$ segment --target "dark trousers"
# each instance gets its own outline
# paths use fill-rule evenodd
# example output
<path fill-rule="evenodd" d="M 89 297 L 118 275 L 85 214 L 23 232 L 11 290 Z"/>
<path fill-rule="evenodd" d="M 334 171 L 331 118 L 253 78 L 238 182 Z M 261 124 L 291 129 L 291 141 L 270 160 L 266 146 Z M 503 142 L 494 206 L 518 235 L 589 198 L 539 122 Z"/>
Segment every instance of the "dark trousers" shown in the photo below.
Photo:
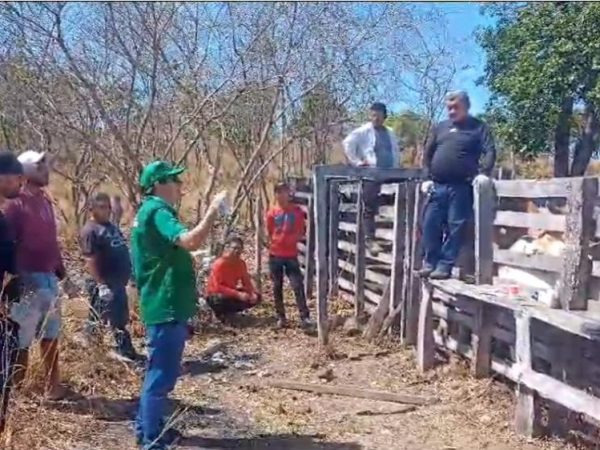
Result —
<path fill-rule="evenodd" d="M 363 185 L 364 220 L 365 232 L 365 239 L 375 239 L 376 224 L 375 219 L 379 209 L 379 200 L 380 184 L 372 181 L 365 181 Z"/>
<path fill-rule="evenodd" d="M 1 385 L 0 416 L 0 432 L 4 430 L 7 418 L 9 399 L 12 386 L 14 372 L 18 350 L 18 334 L 19 328 L 17 324 L 9 319 L 4 318 L 0 320 L 0 381 Z"/>
<path fill-rule="evenodd" d="M 256 303 L 245 302 L 235 297 L 228 297 L 221 295 L 208 295 L 206 302 L 218 318 L 225 316 L 234 314 L 251 308 L 257 305 L 261 300 L 260 295 Z"/>
<path fill-rule="evenodd" d="M 424 267 L 432 269 L 436 269 L 447 273 L 451 272 L 455 264 L 461 248 L 463 244 L 468 222 L 472 215 L 473 194 L 472 187 L 469 182 L 449 184 L 435 183 L 425 209 L 423 221 L 423 235 Z"/>
<path fill-rule="evenodd" d="M 309 313 L 304 292 L 303 277 L 297 257 L 289 258 L 278 257 L 271 255 L 269 262 L 270 273 L 273 284 L 273 292 L 277 316 L 284 319 L 286 315 L 283 298 L 283 287 L 284 275 L 286 275 L 294 292 L 296 302 L 300 315 L 302 319 L 309 317 Z"/>
<path fill-rule="evenodd" d="M 127 355 L 134 352 L 130 334 L 127 328 L 129 321 L 129 311 L 127 294 L 125 285 L 110 285 L 109 287 L 112 293 L 112 300 L 108 302 L 103 301 L 98 294 L 98 288 L 96 282 L 92 280 L 87 280 L 86 285 L 89 297 L 90 305 L 87 323 L 85 329 L 86 334 L 91 335 L 96 333 L 100 324 L 109 324 L 114 337 L 115 345 L 117 352 Z"/>

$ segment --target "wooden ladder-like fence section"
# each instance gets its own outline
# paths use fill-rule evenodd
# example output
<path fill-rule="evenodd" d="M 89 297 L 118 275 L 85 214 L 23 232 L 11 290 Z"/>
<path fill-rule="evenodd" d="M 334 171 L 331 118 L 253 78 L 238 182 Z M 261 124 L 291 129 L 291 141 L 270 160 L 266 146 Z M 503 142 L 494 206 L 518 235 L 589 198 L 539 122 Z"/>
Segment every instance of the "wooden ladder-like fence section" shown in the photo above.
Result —
<path fill-rule="evenodd" d="M 399 332 L 404 343 L 416 344 L 418 365 L 423 372 L 438 364 L 437 352 L 453 352 L 470 360 L 473 375 L 477 377 L 498 376 L 514 386 L 517 398 L 515 428 L 525 435 L 578 433 L 591 441 L 600 442 L 597 432 L 600 419 L 600 225 L 597 219 L 600 202 L 597 177 L 544 180 L 501 180 L 477 184 L 474 188 L 474 235 L 466 265 L 475 283 L 468 284 L 456 279 L 424 283 L 415 276 L 421 261 L 419 229 L 424 199 L 419 187 L 422 174 L 417 170 L 356 169 L 343 166 L 320 166 L 315 168 L 312 183 L 301 183 L 296 186 L 297 199 L 306 211 L 309 221 L 306 241 L 300 247 L 309 295 L 316 283 L 317 313 L 320 345 L 328 342 L 327 306 L 330 295 L 345 294 L 353 300 L 356 315 L 375 312 L 383 302 L 389 302 L 387 311 L 402 307 L 395 331 Z M 555 282 L 555 293 L 559 302 L 554 309 L 533 299 L 533 292 L 522 286 L 522 295 L 511 297 L 501 273 L 503 267 L 523 269 Z M 374 256 L 365 246 L 363 191 L 365 181 L 382 182 L 376 235 L 383 248 Z M 561 255 L 515 253 L 510 248 L 515 239 L 532 229 L 548 232 L 565 243 Z"/>

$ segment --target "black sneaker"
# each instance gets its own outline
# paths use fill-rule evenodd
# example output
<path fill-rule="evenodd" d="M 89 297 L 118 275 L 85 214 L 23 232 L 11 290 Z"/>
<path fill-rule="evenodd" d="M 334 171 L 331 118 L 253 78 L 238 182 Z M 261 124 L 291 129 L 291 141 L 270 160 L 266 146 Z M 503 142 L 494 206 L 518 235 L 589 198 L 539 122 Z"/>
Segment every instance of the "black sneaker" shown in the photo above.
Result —
<path fill-rule="evenodd" d="M 280 329 L 284 329 L 288 327 L 288 323 L 286 318 L 284 317 L 280 317 L 277 319 L 276 328 Z"/>
<path fill-rule="evenodd" d="M 420 278 L 429 278 L 430 276 L 434 271 L 434 269 L 430 267 L 425 267 L 420 270 L 417 273 Z"/>
<path fill-rule="evenodd" d="M 430 279 L 435 280 L 445 280 L 450 278 L 451 274 L 449 271 L 439 270 L 441 269 L 437 269 L 431 273 L 429 277 Z"/>

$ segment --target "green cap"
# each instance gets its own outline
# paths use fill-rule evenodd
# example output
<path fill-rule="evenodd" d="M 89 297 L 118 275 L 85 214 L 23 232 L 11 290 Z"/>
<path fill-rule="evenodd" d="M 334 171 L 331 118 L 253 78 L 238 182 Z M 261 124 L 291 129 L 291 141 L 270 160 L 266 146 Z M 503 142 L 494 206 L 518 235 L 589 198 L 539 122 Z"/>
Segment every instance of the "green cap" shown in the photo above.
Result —
<path fill-rule="evenodd" d="M 139 183 L 142 189 L 146 191 L 152 188 L 157 183 L 178 175 L 185 171 L 185 168 L 181 167 L 177 167 L 165 161 L 159 161 L 155 161 L 145 166 L 141 173 Z"/>

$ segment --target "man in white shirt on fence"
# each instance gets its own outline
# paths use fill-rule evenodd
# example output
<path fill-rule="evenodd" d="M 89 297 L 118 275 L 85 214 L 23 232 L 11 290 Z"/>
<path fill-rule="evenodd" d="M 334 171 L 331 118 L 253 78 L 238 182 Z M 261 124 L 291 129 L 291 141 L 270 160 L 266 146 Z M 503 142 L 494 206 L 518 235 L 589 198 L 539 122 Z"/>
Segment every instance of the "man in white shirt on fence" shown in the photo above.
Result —
<path fill-rule="evenodd" d="M 370 121 L 352 131 L 343 141 L 344 151 L 350 164 L 357 167 L 398 168 L 400 164 L 400 151 L 397 138 L 392 130 L 384 125 L 387 115 L 387 107 L 382 103 L 372 103 L 369 113 Z M 365 234 L 371 253 L 379 253 L 379 246 L 374 242 L 375 236 L 375 218 L 379 208 L 379 197 L 380 184 L 372 181 L 365 181 L 363 195 L 365 215 Z"/>

